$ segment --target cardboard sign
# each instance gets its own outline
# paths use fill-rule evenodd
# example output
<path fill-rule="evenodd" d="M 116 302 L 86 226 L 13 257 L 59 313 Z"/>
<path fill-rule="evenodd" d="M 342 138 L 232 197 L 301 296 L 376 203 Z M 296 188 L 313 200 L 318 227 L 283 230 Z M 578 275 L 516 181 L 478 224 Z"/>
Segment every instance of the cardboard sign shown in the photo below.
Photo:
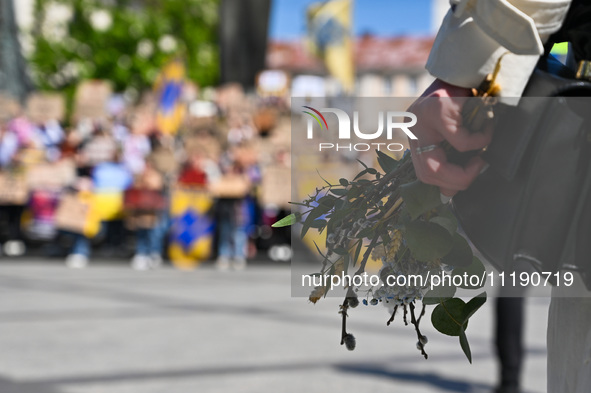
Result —
<path fill-rule="evenodd" d="M 208 158 L 213 160 L 218 161 L 222 151 L 222 148 L 219 140 L 211 136 L 205 135 L 193 135 L 185 138 L 184 143 L 185 150 L 188 156 L 196 154 L 201 154 Z"/>
<path fill-rule="evenodd" d="M 260 192 L 260 199 L 263 205 L 263 206 L 274 205 L 281 208 L 290 209 L 289 201 L 292 201 L 291 190 L 291 169 L 287 167 L 271 166 L 265 168 L 262 175 L 262 182 Z"/>
<path fill-rule="evenodd" d="M 2 172 L 4 173 L 0 173 L 0 205 L 25 205 L 28 199 L 28 188 L 24 176 L 11 173 Z"/>
<path fill-rule="evenodd" d="M 60 188 L 72 183 L 73 183 L 76 177 L 76 168 L 75 163 L 71 160 L 64 160 L 54 163 L 43 163 L 32 166 L 27 170 L 26 177 L 26 182 L 29 188 L 33 189 L 52 188 Z"/>
<path fill-rule="evenodd" d="M 18 113 L 19 107 L 18 101 L 11 97 L 0 93 L 0 121 L 8 121 Z"/>
<path fill-rule="evenodd" d="M 84 118 L 88 118 L 92 119 L 103 118 L 107 116 L 107 104 L 109 99 L 112 94 L 112 86 L 108 81 L 100 80 L 91 80 L 82 82 L 78 85 L 75 96 L 74 113 L 75 120 L 80 120 Z"/>
<path fill-rule="evenodd" d="M 176 173 L 180 166 L 178 161 L 173 150 L 165 147 L 159 147 L 149 155 L 149 159 L 156 169 L 160 172 L 166 175 L 171 176 Z"/>
<path fill-rule="evenodd" d="M 38 124 L 42 124 L 52 120 L 56 120 L 60 122 L 64 121 L 66 110 L 65 99 L 63 95 L 59 93 L 33 93 L 27 98 L 26 109 L 27 115 L 31 121 Z"/>
<path fill-rule="evenodd" d="M 74 194 L 67 194 L 62 196 L 55 215 L 55 226 L 60 229 L 82 234 L 85 232 L 90 209 L 90 204 L 87 202 L 80 199 Z"/>
<path fill-rule="evenodd" d="M 88 143 L 87 142 L 82 150 L 82 157 L 87 165 L 93 166 L 100 163 L 108 161 L 112 159 L 117 150 L 117 142 L 110 136 L 100 136 L 92 138 Z"/>
<path fill-rule="evenodd" d="M 213 196 L 220 198 L 243 198 L 248 194 L 251 188 L 251 184 L 247 177 L 245 176 L 231 174 L 227 174 L 223 176 L 216 182 L 209 185 L 209 190 Z"/>

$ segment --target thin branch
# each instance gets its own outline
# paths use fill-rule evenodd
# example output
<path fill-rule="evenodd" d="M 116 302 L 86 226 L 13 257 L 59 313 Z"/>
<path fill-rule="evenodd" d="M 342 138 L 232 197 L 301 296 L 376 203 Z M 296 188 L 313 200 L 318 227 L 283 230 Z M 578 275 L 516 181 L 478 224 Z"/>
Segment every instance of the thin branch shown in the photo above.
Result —
<path fill-rule="evenodd" d="M 408 324 L 407 317 L 408 309 L 406 304 L 404 304 L 404 311 L 403 320 L 406 327 Z"/>
<path fill-rule="evenodd" d="M 425 344 L 424 343 L 425 337 L 421 334 L 419 326 L 419 320 L 416 319 L 414 309 L 415 311 L 415 306 L 412 302 L 409 304 L 411 316 L 411 323 L 415 326 L 415 330 L 417 334 L 418 342 L 418 346 L 421 353 L 425 358 L 426 359 L 428 359 L 428 355 L 425 351 L 424 348 Z M 425 306 L 423 304 L 423 308 L 422 312 L 424 312 L 424 310 Z"/>
<path fill-rule="evenodd" d="M 349 299 L 345 298 L 341 307 L 340 313 L 342 314 L 342 332 L 341 343 L 339 344 L 343 345 L 345 342 L 345 337 L 347 334 L 346 327 L 347 311 L 349 307 L 348 300 Z"/>
<path fill-rule="evenodd" d="M 393 312 L 390 318 L 387 322 L 387 326 L 388 326 L 394 321 L 395 315 L 397 311 L 398 307 L 398 305 L 395 305 L 394 310 L 393 308 Z"/>

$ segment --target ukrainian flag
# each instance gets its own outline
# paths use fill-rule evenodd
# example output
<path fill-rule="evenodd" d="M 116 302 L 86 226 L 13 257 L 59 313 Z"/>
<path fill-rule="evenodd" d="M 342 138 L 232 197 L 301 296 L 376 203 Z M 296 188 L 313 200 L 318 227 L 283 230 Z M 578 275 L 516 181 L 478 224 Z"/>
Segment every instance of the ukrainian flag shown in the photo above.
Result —
<path fill-rule="evenodd" d="M 194 269 L 204 260 L 210 257 L 213 241 L 214 223 L 209 213 L 213 206 L 213 199 L 205 190 L 177 188 L 172 192 L 170 208 L 170 215 L 172 223 L 170 233 L 169 256 L 174 266 L 181 269 Z"/>
<path fill-rule="evenodd" d="M 353 42 L 351 37 L 352 19 L 352 0 L 334 0 L 322 3 L 315 3 L 309 6 L 307 13 L 309 44 L 313 53 L 323 60 L 328 70 L 341 84 L 345 92 L 352 93 L 354 88 Z"/>
<path fill-rule="evenodd" d="M 182 100 L 182 92 L 186 74 L 185 67 L 182 61 L 178 60 L 173 60 L 164 67 L 159 76 L 155 84 L 155 89 L 158 100 L 158 106 L 156 120 L 158 128 L 162 133 L 169 134 L 175 134 L 182 124 L 186 111 L 186 107 Z"/>

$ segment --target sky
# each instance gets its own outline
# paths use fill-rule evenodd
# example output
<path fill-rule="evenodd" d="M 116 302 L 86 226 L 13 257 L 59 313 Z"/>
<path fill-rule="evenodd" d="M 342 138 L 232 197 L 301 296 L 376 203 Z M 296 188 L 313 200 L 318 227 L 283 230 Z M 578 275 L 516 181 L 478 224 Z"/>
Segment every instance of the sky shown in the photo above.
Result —
<path fill-rule="evenodd" d="M 431 34 L 432 30 L 431 23 L 431 0 L 355 0 L 354 4 L 353 21 L 355 34 L 359 35 L 369 32 L 378 36 L 419 35 L 423 36 Z M 304 35 L 306 28 L 305 11 L 308 5 L 320 0 L 272 0 L 270 27 L 270 38 L 276 40 L 296 40 Z"/>

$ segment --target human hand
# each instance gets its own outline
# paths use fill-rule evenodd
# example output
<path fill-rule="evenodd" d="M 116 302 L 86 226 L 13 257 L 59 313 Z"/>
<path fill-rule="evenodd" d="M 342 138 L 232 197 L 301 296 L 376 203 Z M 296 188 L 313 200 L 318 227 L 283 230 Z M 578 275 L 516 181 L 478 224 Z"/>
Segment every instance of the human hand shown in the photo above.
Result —
<path fill-rule="evenodd" d="M 417 116 L 417 124 L 411 129 L 418 139 L 410 141 L 413 165 L 418 178 L 424 183 L 439 186 L 442 194 L 450 197 L 469 186 L 487 165 L 479 156 L 472 157 L 463 167 L 449 162 L 441 143 L 446 141 L 459 152 L 484 149 L 490 142 L 492 137 L 492 126 L 480 132 L 472 133 L 462 126 L 462 108 L 468 97 L 472 97 L 471 90 L 448 84 L 438 79 L 407 109 Z"/>

